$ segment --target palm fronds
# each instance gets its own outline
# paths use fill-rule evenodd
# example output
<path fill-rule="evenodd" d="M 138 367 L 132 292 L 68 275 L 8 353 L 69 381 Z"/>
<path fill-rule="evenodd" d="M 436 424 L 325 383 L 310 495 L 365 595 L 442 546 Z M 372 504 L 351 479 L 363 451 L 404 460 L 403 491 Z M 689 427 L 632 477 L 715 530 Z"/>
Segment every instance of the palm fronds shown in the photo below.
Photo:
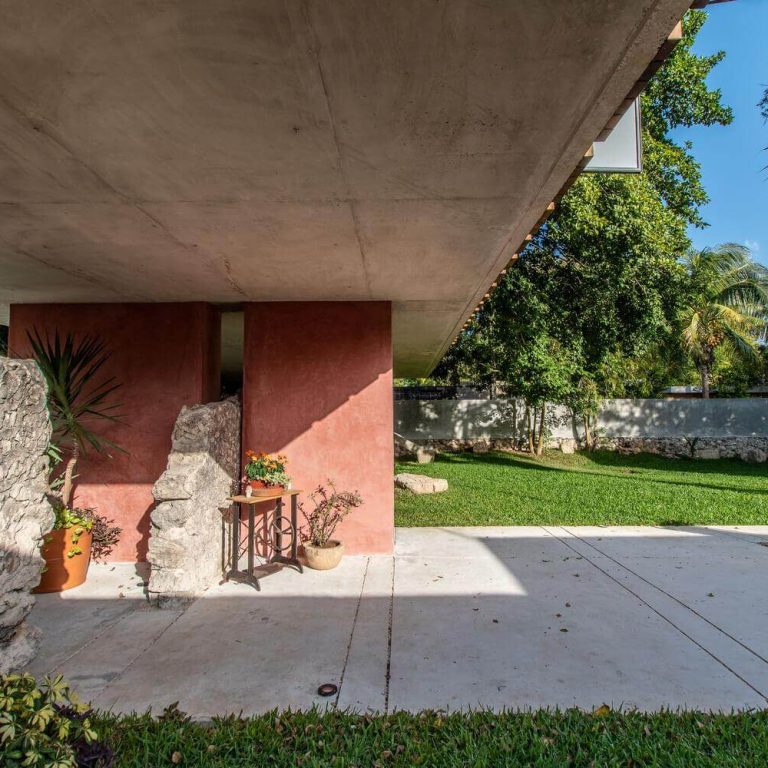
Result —
<path fill-rule="evenodd" d="M 710 371 L 716 348 L 725 343 L 742 357 L 751 358 L 757 354 L 759 339 L 764 338 L 768 327 L 768 269 L 752 260 L 748 249 L 735 243 L 727 243 L 715 248 L 708 248 L 689 254 L 687 261 L 692 300 L 681 316 L 681 342 L 699 368 L 703 391 L 707 397 Z"/>
<path fill-rule="evenodd" d="M 119 411 L 121 404 L 112 401 L 112 396 L 120 386 L 114 376 L 99 380 L 98 374 L 111 355 L 103 341 L 93 336 L 86 336 L 76 340 L 71 333 L 62 338 L 57 331 L 51 339 L 47 334 L 44 339 L 36 328 L 27 334 L 36 361 L 48 386 L 48 404 L 54 440 L 58 442 L 71 441 L 72 447 L 86 455 L 88 447 L 105 454 L 111 449 L 124 452 L 122 448 L 90 428 L 90 423 L 97 418 L 118 424 L 122 420 Z"/>

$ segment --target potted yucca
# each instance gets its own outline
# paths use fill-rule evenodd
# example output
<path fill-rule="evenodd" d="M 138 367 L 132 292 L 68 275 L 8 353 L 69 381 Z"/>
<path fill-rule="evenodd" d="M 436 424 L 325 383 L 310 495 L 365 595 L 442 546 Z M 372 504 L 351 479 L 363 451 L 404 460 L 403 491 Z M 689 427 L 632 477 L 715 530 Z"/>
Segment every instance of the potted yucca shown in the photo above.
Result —
<path fill-rule="evenodd" d="M 76 466 L 81 455 L 86 456 L 89 448 L 103 455 L 110 455 L 110 450 L 126 452 L 91 428 L 97 421 L 117 423 L 122 420 L 117 412 L 121 405 L 112 401 L 115 391 L 121 386 L 114 378 L 101 375 L 103 367 L 111 356 L 104 342 L 91 335 L 76 340 L 72 334 L 61 337 L 58 331 L 44 339 L 36 328 L 33 333 L 27 334 L 34 358 L 45 380 L 52 435 L 48 453 L 52 469 L 50 498 L 55 512 L 54 529 L 44 536 L 41 548 L 46 565 L 37 591 L 62 591 L 81 584 L 85 579 L 90 559 L 95 526 L 98 533 L 97 540 L 108 542 L 106 549 L 99 548 L 99 554 L 107 555 L 120 531 L 91 508 L 73 508 L 72 501 Z M 65 461 L 63 472 L 57 473 L 54 467 Z"/>

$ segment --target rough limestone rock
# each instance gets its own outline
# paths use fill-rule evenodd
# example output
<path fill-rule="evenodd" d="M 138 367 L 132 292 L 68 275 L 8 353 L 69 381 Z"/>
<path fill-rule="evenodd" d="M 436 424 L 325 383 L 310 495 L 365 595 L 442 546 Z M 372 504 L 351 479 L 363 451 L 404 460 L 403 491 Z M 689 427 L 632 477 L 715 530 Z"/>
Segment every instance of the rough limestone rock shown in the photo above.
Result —
<path fill-rule="evenodd" d="M 741 460 L 750 463 L 764 463 L 768 458 L 767 452 L 756 447 L 747 447 L 740 451 L 738 455 Z"/>
<path fill-rule="evenodd" d="M 476 454 L 485 454 L 491 451 L 493 446 L 490 440 L 480 439 L 475 442 L 472 447 L 472 452 Z"/>
<path fill-rule="evenodd" d="M 229 512 L 227 498 L 236 491 L 239 476 L 241 408 L 236 397 L 220 402 L 183 408 L 175 424 L 167 469 L 154 485 L 153 495 L 158 503 L 151 515 L 151 531 L 148 553 L 151 571 L 148 589 L 151 597 L 162 606 L 173 605 L 193 598 L 221 579 L 224 559 L 222 529 Z"/>
<path fill-rule="evenodd" d="M 560 441 L 560 449 L 563 454 L 574 454 L 576 450 L 576 443 L 575 439 L 564 439 Z"/>
<path fill-rule="evenodd" d="M 435 451 L 429 448 L 422 447 L 418 447 L 415 452 L 415 456 L 417 463 L 424 464 L 433 463 L 435 459 Z"/>
<path fill-rule="evenodd" d="M 695 450 L 695 458 L 706 460 L 715 460 L 720 458 L 720 450 L 715 447 L 713 448 L 707 448 L 699 449 Z"/>
<path fill-rule="evenodd" d="M 39 549 L 40 539 L 53 527 L 54 515 L 45 495 L 48 487 L 48 463 L 45 453 L 51 434 L 51 429 L 46 406 L 46 388 L 41 374 L 34 361 L 0 358 L 0 675 L 21 668 L 34 658 L 39 643 L 39 631 L 24 620 L 35 603 L 31 590 L 38 584 L 43 564 Z"/>
<path fill-rule="evenodd" d="M 448 490 L 448 482 L 444 479 L 438 479 L 410 473 L 401 473 L 396 475 L 394 481 L 396 486 L 402 488 L 406 489 L 417 495 L 437 493 Z"/>

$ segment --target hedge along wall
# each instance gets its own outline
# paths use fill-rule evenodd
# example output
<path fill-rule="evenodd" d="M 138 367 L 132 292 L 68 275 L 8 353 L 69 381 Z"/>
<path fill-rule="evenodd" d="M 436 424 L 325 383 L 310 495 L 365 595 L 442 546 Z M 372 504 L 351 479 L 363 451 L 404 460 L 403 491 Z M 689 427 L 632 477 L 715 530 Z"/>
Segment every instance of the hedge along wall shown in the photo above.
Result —
<path fill-rule="evenodd" d="M 605 400 L 598 416 L 597 433 L 603 446 L 623 450 L 646 450 L 667 454 L 699 454 L 714 458 L 718 455 L 740 455 L 746 449 L 768 452 L 768 398 L 699 400 L 623 399 Z M 456 449 L 467 448 L 480 441 L 501 444 L 521 443 L 525 437 L 525 409 L 520 400 L 455 400 L 421 401 L 395 401 L 395 432 L 407 440 Z M 564 406 L 553 406 L 547 421 L 549 443 L 556 445 L 582 440 L 583 426 Z M 755 460 L 766 460 L 756 455 Z"/>

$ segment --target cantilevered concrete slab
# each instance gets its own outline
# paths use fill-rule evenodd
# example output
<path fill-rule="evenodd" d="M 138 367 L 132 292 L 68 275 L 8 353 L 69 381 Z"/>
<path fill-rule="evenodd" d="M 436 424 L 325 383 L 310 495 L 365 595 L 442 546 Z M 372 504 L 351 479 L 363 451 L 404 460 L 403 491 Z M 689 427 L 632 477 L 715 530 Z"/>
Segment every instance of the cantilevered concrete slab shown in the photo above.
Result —
<path fill-rule="evenodd" d="M 138 577 L 121 565 L 111 572 L 97 566 L 84 586 L 60 595 L 40 595 L 31 619 L 44 629 L 42 649 L 30 669 L 36 673 L 60 672 L 98 706 L 127 711 L 160 710 L 174 701 L 195 717 L 330 705 L 364 711 L 488 708 L 580 707 L 588 710 L 603 704 L 648 710 L 683 707 L 717 711 L 765 707 L 768 695 L 768 600 L 762 583 L 768 556 L 768 528 L 532 527 L 398 529 L 395 557 L 347 557 L 335 572 L 282 572 L 264 580 L 260 594 L 247 585 L 227 584 L 213 588 L 184 611 L 159 611 L 136 599 Z M 327 681 L 339 685 L 338 698 L 320 699 L 316 688 Z"/>
<path fill-rule="evenodd" d="M 0 303 L 105 301 L 392 300 L 396 372 L 403 375 L 427 373 L 609 120 L 688 6 L 691 0 L 541 0 L 537 2 L 458 0 L 356 0 L 168 1 L 2 0 L 0 16 Z"/>

